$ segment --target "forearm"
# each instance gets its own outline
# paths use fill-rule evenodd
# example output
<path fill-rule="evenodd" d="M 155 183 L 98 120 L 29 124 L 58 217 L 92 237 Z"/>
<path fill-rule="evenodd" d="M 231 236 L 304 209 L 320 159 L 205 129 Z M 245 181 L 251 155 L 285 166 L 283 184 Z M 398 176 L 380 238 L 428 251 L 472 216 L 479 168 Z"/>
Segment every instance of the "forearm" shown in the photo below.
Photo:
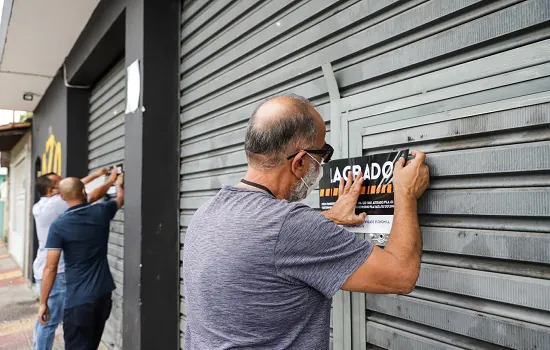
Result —
<path fill-rule="evenodd" d="M 81 181 L 83 184 L 87 184 L 91 182 L 100 176 L 102 176 L 101 175 L 97 173 L 93 173 L 81 179 Z"/>
<path fill-rule="evenodd" d="M 115 199 L 118 205 L 118 208 L 121 208 L 124 204 L 125 191 L 123 187 L 119 185 L 118 184 L 116 188 L 117 190 L 117 194 L 116 199 Z"/>
<path fill-rule="evenodd" d="M 89 196 L 89 202 L 92 203 L 106 196 L 107 193 L 109 189 L 114 183 L 113 181 L 109 180 L 106 183 L 100 186 L 92 191 Z"/>
<path fill-rule="evenodd" d="M 418 268 L 420 261 L 422 250 L 422 238 L 419 226 L 418 215 L 418 206 L 416 198 L 409 196 L 400 195 L 396 194 L 395 199 L 394 219 L 389 239 L 386 245 L 385 250 L 391 253 L 401 263 L 405 266 Z"/>
<path fill-rule="evenodd" d="M 47 304 L 48 299 L 57 275 L 57 267 L 54 268 L 46 266 L 43 273 L 43 277 L 41 285 L 40 296 L 40 304 L 43 305 Z"/>

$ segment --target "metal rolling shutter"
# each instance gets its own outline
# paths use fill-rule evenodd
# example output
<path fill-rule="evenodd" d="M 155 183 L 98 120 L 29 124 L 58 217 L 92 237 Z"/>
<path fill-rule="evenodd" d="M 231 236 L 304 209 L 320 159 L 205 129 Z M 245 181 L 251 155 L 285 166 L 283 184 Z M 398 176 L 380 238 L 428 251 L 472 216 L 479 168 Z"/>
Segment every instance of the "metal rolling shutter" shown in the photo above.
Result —
<path fill-rule="evenodd" d="M 268 86 L 268 92 L 256 97 L 257 91 L 248 89 L 236 100 L 227 100 L 224 96 L 237 84 L 255 83 L 255 76 L 245 77 L 252 68 L 246 62 L 268 47 L 276 47 L 283 39 L 295 36 L 297 31 L 312 27 L 335 10 L 345 8 L 357 1 L 301 1 L 273 0 L 236 2 L 224 1 L 184 1 L 182 14 L 181 79 L 181 240 L 183 244 L 186 227 L 196 209 L 219 190 L 222 184 L 236 184 L 242 177 L 246 169 L 246 158 L 243 147 L 245 129 L 248 118 L 257 104 L 268 95 L 280 92 L 282 87 Z M 181 292 L 181 316 L 182 348 L 185 328 L 185 304 L 183 298 L 183 278 Z M 324 98 L 315 102 L 328 113 L 328 99 Z M 277 21 L 282 21 L 291 28 L 278 28 Z M 287 74 L 285 77 L 300 83 L 298 78 Z M 263 41 L 267 46 L 262 49 L 258 44 Z M 221 97 L 221 103 L 213 109 L 217 102 Z M 311 196 L 313 202 L 318 193 Z"/>
<path fill-rule="evenodd" d="M 400 148 L 421 149 L 427 152 L 432 176 L 431 188 L 419 204 L 424 246 L 422 269 L 415 291 L 407 296 L 383 295 L 354 295 L 352 302 L 354 318 L 354 348 L 391 349 L 550 349 L 550 192 L 548 174 L 550 167 L 550 35 L 550 4 L 547 0 L 482 2 L 478 1 L 440 1 L 402 3 L 378 15 L 383 21 L 346 40 L 349 56 L 331 58 L 342 99 L 343 123 L 348 131 L 342 136 L 351 156 L 376 153 Z"/>
<path fill-rule="evenodd" d="M 249 114 L 262 99 L 290 90 L 310 99 L 329 123 L 331 106 L 321 65 L 331 62 L 339 88 L 342 123 L 338 126 L 343 155 L 356 156 L 394 148 L 417 147 L 429 152 L 434 184 L 420 205 L 425 250 L 423 268 L 416 291 L 410 296 L 352 295 L 350 313 L 340 309 L 334 318 L 335 325 L 345 322 L 353 331 L 335 335 L 334 348 L 437 349 L 506 347 L 520 349 L 550 349 L 550 282 L 548 241 L 548 182 L 542 174 L 550 169 L 545 152 L 549 131 L 549 40 L 550 3 L 546 0 L 506 0 L 498 1 L 464 0 L 348 0 L 274 1 L 184 1 L 182 16 L 181 73 L 181 209 L 182 241 L 192 213 L 224 184 L 237 183 L 247 167 L 243 147 L 244 131 Z M 316 192 L 306 201 L 313 207 L 319 206 Z M 185 306 L 182 299 L 182 333 L 185 325 Z"/>
<path fill-rule="evenodd" d="M 125 116 L 125 93 L 126 85 L 124 62 L 120 62 L 95 86 L 92 92 L 90 101 L 89 140 L 89 172 L 93 171 L 103 167 L 109 167 L 124 160 L 125 134 L 124 120 Z M 124 239 L 124 215 L 123 210 L 119 210 L 111 224 L 108 251 L 108 256 L 110 268 L 117 287 L 113 294 L 113 308 L 109 319 L 106 325 L 103 337 L 104 343 L 112 349 L 122 349 L 122 329 L 123 277 Z"/>

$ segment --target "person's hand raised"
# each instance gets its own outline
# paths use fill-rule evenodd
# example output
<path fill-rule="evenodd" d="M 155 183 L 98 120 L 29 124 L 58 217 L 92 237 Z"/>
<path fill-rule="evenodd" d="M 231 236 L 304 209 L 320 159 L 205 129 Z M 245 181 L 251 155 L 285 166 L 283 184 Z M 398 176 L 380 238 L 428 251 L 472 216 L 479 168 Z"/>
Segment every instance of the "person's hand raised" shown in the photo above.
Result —
<path fill-rule="evenodd" d="M 353 181 L 352 172 L 349 172 L 347 182 L 342 178 L 340 181 L 338 193 L 339 197 L 331 209 L 330 209 L 322 214 L 337 224 L 344 225 L 356 225 L 364 223 L 366 217 L 366 213 L 362 213 L 358 215 L 355 213 L 355 209 L 361 190 L 362 185 L 364 181 L 361 171 Z"/>
<path fill-rule="evenodd" d="M 428 187 L 430 181 L 429 174 L 429 170 L 425 162 L 426 155 L 419 151 L 413 151 L 412 153 L 415 157 L 414 159 L 407 162 L 404 158 L 399 159 L 395 166 L 394 173 L 394 180 L 395 196 L 403 196 L 417 200 L 422 196 Z"/>
<path fill-rule="evenodd" d="M 95 174 L 98 178 L 100 176 L 109 174 L 109 170 L 106 168 L 102 168 L 98 170 L 95 173 Z"/>
<path fill-rule="evenodd" d="M 111 170 L 111 172 L 108 181 L 112 184 L 114 184 L 116 182 L 118 175 L 117 168 L 115 167 L 114 166 Z"/>
<path fill-rule="evenodd" d="M 119 174 L 116 180 L 116 185 L 120 187 L 123 187 L 124 183 L 124 173 L 120 173 L 122 174 Z"/>

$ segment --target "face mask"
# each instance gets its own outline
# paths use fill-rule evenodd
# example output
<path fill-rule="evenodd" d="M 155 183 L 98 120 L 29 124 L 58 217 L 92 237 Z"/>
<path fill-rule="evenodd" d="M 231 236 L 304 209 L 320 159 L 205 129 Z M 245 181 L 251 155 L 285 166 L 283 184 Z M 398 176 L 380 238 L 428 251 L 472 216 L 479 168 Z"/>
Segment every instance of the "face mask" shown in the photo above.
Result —
<path fill-rule="evenodd" d="M 295 188 L 291 192 L 289 200 L 293 202 L 300 201 L 304 199 L 310 194 L 321 179 L 323 175 L 323 170 L 322 163 L 320 163 L 313 157 L 308 153 L 308 155 L 319 165 L 317 166 L 313 163 L 310 164 L 310 168 L 305 176 L 301 178 L 301 182 L 297 183 Z"/>
<path fill-rule="evenodd" d="M 318 165 L 317 171 L 318 173 L 314 181 L 309 184 L 304 180 L 304 178 L 301 179 L 304 184 L 307 188 L 306 195 L 306 197 L 310 195 L 316 185 L 318 185 L 318 184 L 323 176 L 323 167 L 321 163 L 319 162 L 312 156 L 308 153 L 308 154 Z M 312 176 L 314 173 L 313 171 Z"/>

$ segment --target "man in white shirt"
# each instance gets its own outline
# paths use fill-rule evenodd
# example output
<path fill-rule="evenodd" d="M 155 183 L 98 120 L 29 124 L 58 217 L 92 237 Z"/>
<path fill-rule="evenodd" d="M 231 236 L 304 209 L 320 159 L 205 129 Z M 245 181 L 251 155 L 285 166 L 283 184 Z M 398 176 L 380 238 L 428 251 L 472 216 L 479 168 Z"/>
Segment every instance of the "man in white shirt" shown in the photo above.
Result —
<path fill-rule="evenodd" d="M 61 180 L 60 176 L 54 173 L 51 173 L 40 176 L 36 181 L 37 190 L 41 197 L 39 201 L 33 206 L 33 215 L 35 219 L 36 230 L 39 244 L 39 248 L 33 266 L 34 277 L 36 281 L 36 285 L 37 293 L 40 294 L 42 277 L 46 261 L 47 252 L 45 246 L 51 224 L 62 214 L 68 209 L 66 202 L 59 196 L 59 184 Z M 48 326 L 44 326 L 37 321 L 34 329 L 33 346 L 33 350 L 51 350 L 53 345 L 56 329 L 63 319 L 65 295 L 65 278 L 64 274 L 65 268 L 63 258 L 61 258 L 59 262 L 56 280 L 48 299 L 48 303 L 51 318 Z M 90 193 L 88 200 L 90 204 L 105 196 L 108 190 L 115 182 L 118 174 L 116 170 L 111 172 L 111 174 L 107 182 Z M 107 175 L 110 171 L 106 169 L 100 169 L 80 181 L 86 184 L 103 175 Z"/>

